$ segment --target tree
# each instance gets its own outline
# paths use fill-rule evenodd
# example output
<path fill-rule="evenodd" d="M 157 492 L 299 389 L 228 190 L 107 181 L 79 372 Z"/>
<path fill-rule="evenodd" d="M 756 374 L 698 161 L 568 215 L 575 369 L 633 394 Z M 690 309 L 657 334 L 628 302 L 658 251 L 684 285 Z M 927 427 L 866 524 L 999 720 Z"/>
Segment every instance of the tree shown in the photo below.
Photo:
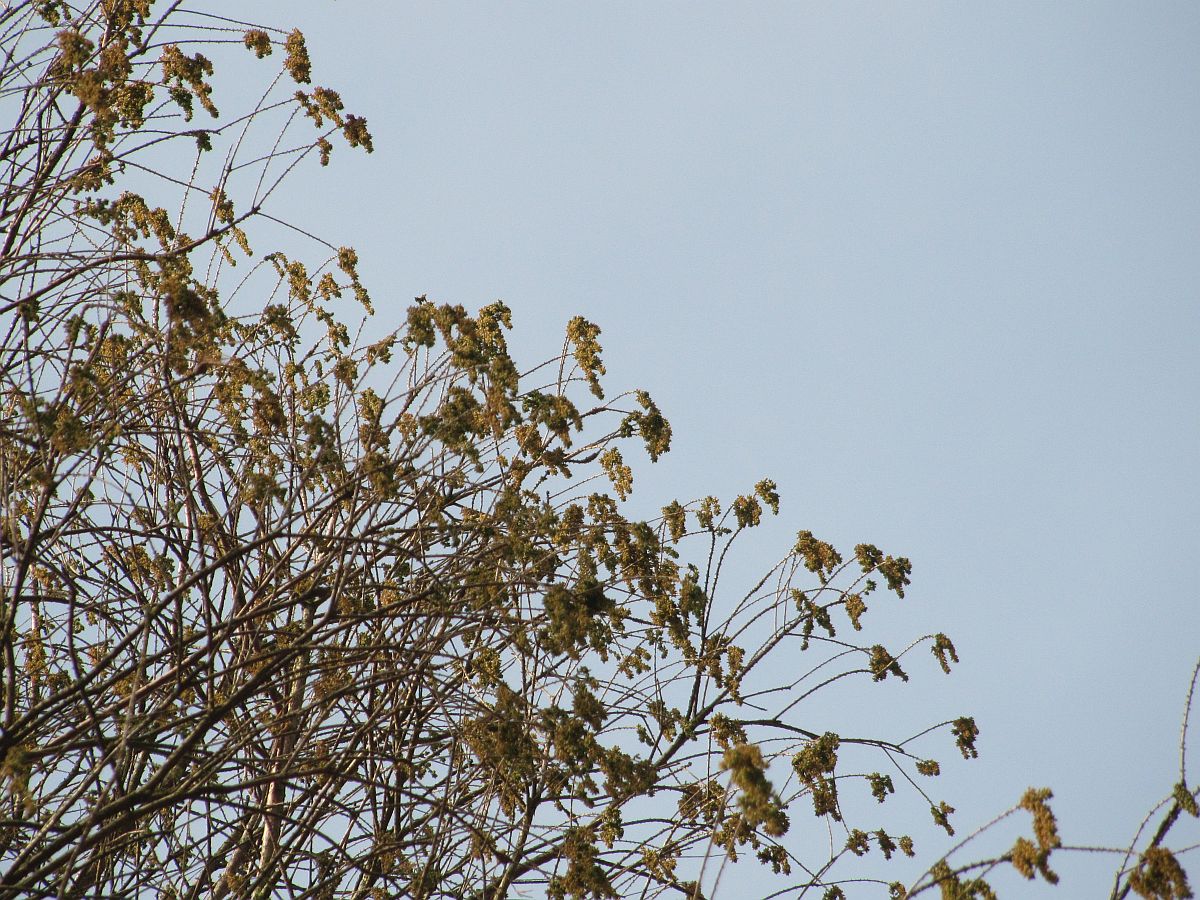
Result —
<path fill-rule="evenodd" d="M 958 656 L 943 633 L 887 647 L 868 634 L 870 607 L 909 585 L 910 562 L 864 543 L 845 555 L 805 530 L 771 570 L 749 585 L 729 585 L 730 549 L 780 503 L 768 479 L 731 501 L 670 502 L 650 521 L 625 516 L 634 475 L 624 456 L 639 444 L 653 460 L 670 448 L 671 427 L 645 391 L 606 398 L 598 326 L 572 318 L 561 353 L 524 371 L 507 351 L 510 311 L 500 302 L 475 312 L 417 297 L 399 330 L 379 337 L 347 304 L 372 312 L 353 249 L 331 246 L 269 212 L 285 178 L 313 159 L 325 166 L 337 142 L 372 151 L 369 128 L 331 88 L 315 87 L 303 35 L 146 0 L 11 3 L 1 14 L 0 102 L 11 117 L 2 146 L 0 517 L 2 665 L 0 880 L 5 896 L 508 897 L 530 889 L 551 897 L 710 896 L 726 862 L 748 854 L 778 874 L 783 892 L 843 896 L 847 879 L 864 877 L 875 895 L 991 896 L 982 876 L 1001 863 L 1053 880 L 1048 857 L 1060 843 L 1045 791 L 1029 791 L 1019 806 L 1033 814 L 1034 836 L 979 864 L 936 863 L 910 890 L 854 866 L 864 854 L 900 859 L 916 852 L 893 794 L 906 792 L 952 835 L 951 807 L 920 786 L 940 768 L 924 751 L 941 734 L 965 757 L 975 757 L 976 722 L 960 715 L 901 742 L 808 721 L 812 697 L 837 681 L 905 682 L 921 647 L 948 673 Z M 1166 822 L 1117 886 L 1147 896 L 1189 896 L 1185 874 L 1161 838 L 1197 795 L 1182 777 Z M 222 84 L 208 55 L 224 54 L 230 89 L 263 76 L 260 100 L 232 118 L 217 116 Z M 798 824 L 810 811 L 836 840 L 811 844 Z M 787 683 L 766 663 L 782 655 L 804 664 Z M 322 258 L 305 263 L 283 249 L 303 238 Z"/>

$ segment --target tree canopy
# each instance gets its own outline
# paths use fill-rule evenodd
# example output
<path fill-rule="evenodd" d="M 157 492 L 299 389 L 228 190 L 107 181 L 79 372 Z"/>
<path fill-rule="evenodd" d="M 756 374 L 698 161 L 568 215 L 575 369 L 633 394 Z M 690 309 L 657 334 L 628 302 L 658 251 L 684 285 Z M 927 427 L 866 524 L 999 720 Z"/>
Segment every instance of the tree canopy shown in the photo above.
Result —
<path fill-rule="evenodd" d="M 954 809 L 930 788 L 945 752 L 973 759 L 980 730 L 970 715 L 933 716 L 907 736 L 854 734 L 812 698 L 836 683 L 859 681 L 865 705 L 875 684 L 949 674 L 958 654 L 946 634 L 876 635 L 870 609 L 904 600 L 911 562 L 864 542 L 844 551 L 803 530 L 774 565 L 746 584 L 728 574 L 734 545 L 780 507 L 776 483 L 762 478 L 739 497 L 667 503 L 648 520 L 627 513 L 639 453 L 653 461 L 671 448 L 671 425 L 645 390 L 610 394 L 596 323 L 572 317 L 561 349 L 532 365 L 513 359 L 506 340 L 513 316 L 501 301 L 475 311 L 418 296 L 389 334 L 379 331 L 356 253 L 271 214 L 273 198 L 347 149 L 373 150 L 368 123 L 315 77 L 303 35 L 152 0 L 10 3 L 0 15 L 3 194 L 0 198 L 0 618 L 4 619 L 0 737 L 0 892 L 6 896 L 462 898 L 714 897 L 729 863 L 765 866 L 782 896 L 990 897 L 997 867 L 1054 882 L 1051 854 L 1062 845 L 1045 789 L 1030 789 L 1014 809 L 1029 813 L 1032 835 L 980 862 L 935 859 L 913 882 L 878 874 L 919 852 L 909 834 L 913 806 L 952 836 Z M 1128 857 L 1114 896 L 1191 897 L 1182 866 L 1163 840 L 1183 811 L 1196 816 L 1196 792 L 1182 776 L 1141 852 Z"/>

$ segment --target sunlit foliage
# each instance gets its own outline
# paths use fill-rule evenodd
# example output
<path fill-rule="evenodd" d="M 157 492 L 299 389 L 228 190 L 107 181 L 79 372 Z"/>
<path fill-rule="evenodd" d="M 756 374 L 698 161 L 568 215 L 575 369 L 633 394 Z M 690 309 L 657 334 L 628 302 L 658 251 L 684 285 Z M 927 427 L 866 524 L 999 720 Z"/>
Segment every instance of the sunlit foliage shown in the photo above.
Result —
<path fill-rule="evenodd" d="M 568 321 L 562 353 L 527 369 L 509 355 L 510 310 L 500 301 L 476 311 L 417 297 L 390 334 L 360 323 L 374 311 L 354 250 L 327 244 L 270 214 L 285 177 L 311 161 L 325 166 L 337 145 L 372 151 L 369 127 L 332 88 L 313 86 L 314 68 L 303 35 L 152 0 L 50 1 L 7 4 L 0 14 L 2 153 L 0 293 L 0 613 L 3 641 L 0 747 L 0 892 L 5 896 L 502 898 L 532 890 L 550 898 L 706 897 L 727 862 L 745 858 L 796 892 L 907 897 L 901 882 L 854 874 L 861 856 L 900 861 L 917 853 L 893 798 L 906 792 L 951 836 L 953 809 L 919 784 L 941 772 L 930 745 L 974 758 L 980 730 L 971 717 L 953 717 L 908 739 L 846 734 L 808 701 L 836 681 L 858 680 L 865 704 L 893 683 L 952 669 L 959 656 L 947 635 L 866 637 L 875 605 L 902 601 L 911 563 L 864 543 L 847 556 L 807 531 L 754 583 L 730 584 L 729 548 L 781 506 L 775 483 L 765 479 L 731 501 L 669 502 L 650 520 L 626 517 L 636 457 L 669 451 L 671 426 L 644 390 L 606 397 L 599 327 L 580 316 Z M 1020 804 L 1033 815 L 1033 835 L 999 858 L 1025 876 L 1056 879 L 1048 859 L 1061 845 L 1046 793 L 1031 791 Z M 1127 884 L 1144 897 L 1190 897 L 1180 864 L 1157 840 L 1130 869 Z M 912 892 L 939 887 L 944 897 L 993 896 L 981 873 L 939 861 Z M 797 820 L 824 822 L 826 844 L 798 835 Z M 1175 805 L 1195 814 L 1195 792 L 1182 784 Z"/>

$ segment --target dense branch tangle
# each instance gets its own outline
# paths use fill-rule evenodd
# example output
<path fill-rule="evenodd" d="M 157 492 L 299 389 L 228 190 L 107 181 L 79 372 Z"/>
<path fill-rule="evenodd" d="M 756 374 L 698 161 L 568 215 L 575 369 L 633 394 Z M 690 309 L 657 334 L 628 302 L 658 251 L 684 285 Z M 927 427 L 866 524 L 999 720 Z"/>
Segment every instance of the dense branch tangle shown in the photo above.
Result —
<path fill-rule="evenodd" d="M 911 855 L 911 840 L 846 814 L 847 789 L 880 803 L 905 786 L 947 831 L 950 808 L 917 787 L 938 765 L 915 755 L 915 740 L 845 735 L 806 710 L 816 692 L 843 679 L 907 679 L 899 653 L 855 641 L 877 583 L 902 597 L 911 567 L 865 543 L 848 560 L 808 532 L 750 589 L 729 590 L 728 549 L 780 501 L 770 480 L 723 508 L 715 499 L 669 505 L 647 522 L 623 514 L 633 475 L 621 452 L 634 440 L 654 459 L 669 448 L 670 427 L 643 391 L 604 400 L 598 327 L 574 318 L 560 356 L 523 374 L 507 352 L 508 309 L 499 302 L 476 313 L 418 298 L 398 331 L 371 343 L 351 339 L 349 296 L 371 311 L 353 250 L 329 247 L 311 268 L 283 252 L 253 254 L 248 229 L 271 235 L 270 203 L 284 177 L 308 156 L 327 163 L 335 138 L 371 150 L 364 120 L 345 111 L 335 91 L 313 86 L 304 38 L 169 5 L 112 0 L 94 4 L 16 3 L 0 14 L 4 51 L 0 101 L 13 123 L 4 136 L 0 316 L 3 681 L 0 890 L 5 896 L 502 898 L 530 888 L 552 897 L 705 896 L 726 861 L 750 849 L 794 893 L 836 885 L 841 863 L 870 851 Z M 211 54 L 224 52 L 267 84 L 247 113 L 220 120 Z M 827 826 L 827 847 L 801 837 L 790 821 L 808 809 Z M 964 756 L 974 755 L 974 721 L 944 722 Z M 948 670 L 955 650 L 943 634 L 917 640 Z M 877 759 L 879 771 L 843 772 L 838 755 Z M 782 682 L 770 659 L 814 659 Z"/>

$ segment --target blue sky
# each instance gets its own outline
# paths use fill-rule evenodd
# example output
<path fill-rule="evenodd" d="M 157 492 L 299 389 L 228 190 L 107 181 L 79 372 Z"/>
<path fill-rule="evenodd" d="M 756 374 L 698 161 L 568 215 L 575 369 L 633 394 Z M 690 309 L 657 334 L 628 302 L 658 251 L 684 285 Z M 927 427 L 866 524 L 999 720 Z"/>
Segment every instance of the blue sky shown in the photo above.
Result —
<path fill-rule="evenodd" d="M 515 311 L 514 348 L 528 362 L 557 353 L 566 320 L 579 313 L 601 324 L 611 385 L 649 388 L 675 425 L 675 450 L 655 466 L 634 467 L 646 503 L 743 492 L 764 475 L 777 480 L 784 500 L 780 524 L 744 551 L 746 571 L 773 559 L 800 527 L 847 547 L 863 539 L 914 560 L 914 585 L 896 627 L 947 631 L 965 663 L 948 681 L 931 667 L 908 687 L 918 718 L 972 712 L 982 728 L 980 760 L 951 770 L 941 791 L 969 827 L 1012 803 L 1029 784 L 1050 784 L 1068 843 L 1122 844 L 1177 777 L 1179 717 L 1200 631 L 1194 572 L 1200 504 L 1200 352 L 1200 6 L 1188 3 L 419 3 L 262 4 L 263 22 L 299 24 L 308 36 L 318 74 L 369 119 L 378 150 L 369 158 L 342 153 L 321 183 L 341 199 L 314 204 L 315 190 L 291 193 L 277 209 L 358 250 L 384 326 L 397 324 L 413 295 L 477 307 L 500 297 Z M 1071 897 L 1106 892 L 1111 863 L 1093 857 L 1061 864 Z"/>

